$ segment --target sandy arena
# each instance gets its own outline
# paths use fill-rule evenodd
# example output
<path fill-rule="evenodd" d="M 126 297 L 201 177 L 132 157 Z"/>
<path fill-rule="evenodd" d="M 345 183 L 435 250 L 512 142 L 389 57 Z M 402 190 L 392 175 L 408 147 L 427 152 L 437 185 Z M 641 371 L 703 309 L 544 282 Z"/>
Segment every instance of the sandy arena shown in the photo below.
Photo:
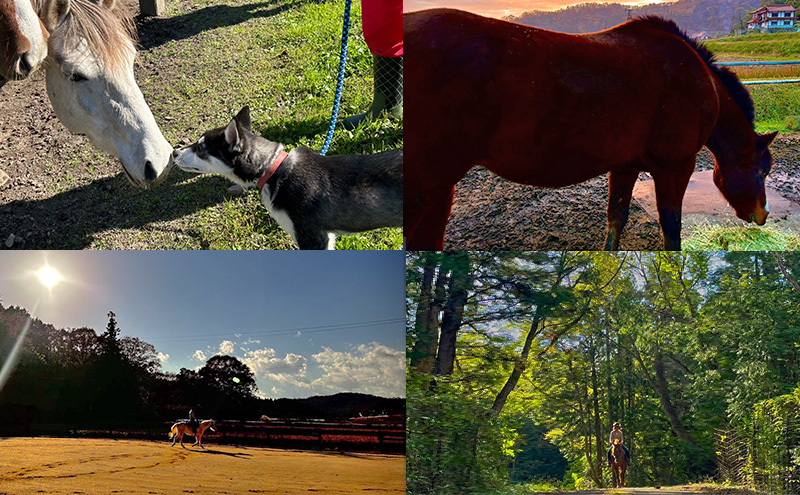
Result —
<path fill-rule="evenodd" d="M 45 493 L 50 494 L 231 494 L 266 493 L 270 494 L 329 493 L 367 493 L 374 495 L 405 493 L 405 457 L 391 455 L 297 451 L 245 447 L 206 445 L 206 449 L 171 447 L 169 443 L 123 440 L 55 438 L 0 438 L 0 495 Z"/>

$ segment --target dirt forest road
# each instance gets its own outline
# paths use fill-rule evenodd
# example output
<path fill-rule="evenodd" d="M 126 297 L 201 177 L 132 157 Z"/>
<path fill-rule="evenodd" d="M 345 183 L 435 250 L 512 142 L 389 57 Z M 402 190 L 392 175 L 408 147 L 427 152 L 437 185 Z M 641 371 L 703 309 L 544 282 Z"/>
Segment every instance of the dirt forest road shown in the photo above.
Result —
<path fill-rule="evenodd" d="M 754 492 L 735 488 L 725 488 L 706 485 L 690 485 L 688 486 L 675 486 L 655 488 L 656 487 L 630 487 L 619 489 L 592 490 L 572 492 L 563 492 L 558 495 L 754 495 Z"/>
<path fill-rule="evenodd" d="M 167 443 L 125 440 L 53 438 L 0 438 L 0 495 L 35 494 L 185 494 L 299 494 L 368 493 L 372 495 L 399 495 L 405 493 L 405 456 L 297 451 L 229 446 L 206 445 L 206 450 L 172 447 Z"/>

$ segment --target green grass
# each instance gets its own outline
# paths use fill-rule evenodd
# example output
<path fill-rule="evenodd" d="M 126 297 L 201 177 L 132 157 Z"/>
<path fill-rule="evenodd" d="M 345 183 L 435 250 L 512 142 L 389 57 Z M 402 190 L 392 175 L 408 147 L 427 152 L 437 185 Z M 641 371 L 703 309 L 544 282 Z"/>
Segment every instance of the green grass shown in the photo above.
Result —
<path fill-rule="evenodd" d="M 194 142 L 205 130 L 224 125 L 245 105 L 250 106 L 254 132 L 268 139 L 286 144 L 287 151 L 301 145 L 320 151 L 328 126 L 335 92 L 344 0 L 327 2 L 230 0 L 223 6 L 209 0 L 187 0 L 167 3 L 167 17 L 184 19 L 193 36 L 169 41 L 139 54 L 143 63 L 160 69 L 148 77 L 140 77 L 138 82 L 167 140 L 173 144 Z M 362 38 L 359 2 L 353 2 L 348 61 L 339 121 L 329 155 L 375 153 L 402 146 L 402 120 L 380 119 L 351 132 L 340 127 L 342 118 L 368 109 L 372 98 L 372 56 Z M 192 234 L 201 247 L 216 249 L 285 249 L 293 247 L 290 239 L 270 218 L 254 191 L 240 197 L 231 197 L 203 208 L 198 214 Z M 337 249 L 402 249 L 402 229 L 384 230 L 337 238 Z M 187 176 L 180 186 L 215 179 Z M 196 188 L 179 187 L 187 203 L 199 202 L 186 191 Z M 204 194 L 203 188 L 198 188 L 196 194 Z"/>
<path fill-rule="evenodd" d="M 718 60 L 733 61 L 800 60 L 800 33 L 775 33 L 773 34 L 753 34 L 737 37 L 725 38 L 706 42 L 705 45 L 714 52 Z M 800 84 L 752 85 L 747 87 L 754 100 L 756 111 L 756 130 L 760 132 L 777 131 L 784 133 L 797 131 L 786 126 L 786 117 L 800 115 Z M 800 78 L 800 66 L 771 66 L 767 67 L 731 67 L 743 80 L 764 79 Z"/>
<path fill-rule="evenodd" d="M 787 117 L 800 115 L 800 84 L 788 84 L 764 85 L 747 86 L 754 101 L 756 112 L 756 128 L 758 132 L 778 131 L 782 133 L 797 132 L 797 130 L 788 128 L 785 121 Z"/>
<path fill-rule="evenodd" d="M 800 234 L 792 232 L 784 232 L 772 227 L 750 227 L 708 225 L 698 227 L 692 231 L 691 235 L 686 239 L 682 240 L 682 249 L 686 251 L 794 251 L 800 249 Z"/>
<path fill-rule="evenodd" d="M 776 33 L 772 34 L 751 34 L 743 36 L 708 41 L 704 44 L 721 58 L 748 60 L 754 59 L 761 60 L 787 60 L 800 58 L 800 33 Z"/>

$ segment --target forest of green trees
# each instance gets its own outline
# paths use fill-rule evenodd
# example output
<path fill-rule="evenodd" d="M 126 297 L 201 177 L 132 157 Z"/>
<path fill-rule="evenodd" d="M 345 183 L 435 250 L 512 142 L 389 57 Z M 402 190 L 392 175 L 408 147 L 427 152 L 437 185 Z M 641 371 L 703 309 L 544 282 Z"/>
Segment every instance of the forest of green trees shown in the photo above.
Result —
<path fill-rule="evenodd" d="M 628 485 L 655 486 L 713 479 L 718 473 L 718 442 L 739 434 L 756 453 L 745 454 L 741 474 L 764 479 L 772 473 L 797 473 L 800 462 L 798 419 L 800 412 L 800 253 L 581 253 L 577 252 L 479 253 L 411 253 L 407 254 L 408 450 L 408 494 L 487 493 L 544 481 L 568 489 L 608 486 L 610 475 L 605 456 L 612 423 L 619 420 L 632 455 Z"/>
<path fill-rule="evenodd" d="M 281 418 L 340 419 L 383 412 L 396 415 L 404 411 L 405 401 L 399 398 L 389 399 L 354 393 L 303 399 L 260 399 L 254 374 L 249 367 L 235 356 L 213 355 L 197 371 L 183 368 L 177 373 L 163 372 L 155 346 L 135 337 L 123 336 L 113 312 L 109 312 L 107 328 L 101 334 L 90 328 L 58 329 L 31 316 L 26 309 L 0 305 L 0 365 L 10 362 L 12 371 L 5 385 L 0 382 L 0 435 L 42 434 L 41 425 L 66 425 L 60 428 L 43 430 L 53 434 L 75 428 L 100 427 L 123 428 L 187 418 L 190 407 L 201 417 L 229 420 L 258 420 L 262 415 Z M 12 359 L 12 350 L 19 340 L 20 344 L 16 359 Z"/>

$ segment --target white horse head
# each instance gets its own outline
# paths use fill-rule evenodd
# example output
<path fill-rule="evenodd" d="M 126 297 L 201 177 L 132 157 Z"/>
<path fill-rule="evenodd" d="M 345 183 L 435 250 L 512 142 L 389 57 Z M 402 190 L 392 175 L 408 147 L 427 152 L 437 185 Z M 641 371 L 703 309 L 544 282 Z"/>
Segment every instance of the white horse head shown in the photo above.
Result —
<path fill-rule="evenodd" d="M 45 59 L 47 55 L 47 32 L 37 16 L 30 0 L 0 0 L 0 50 L 3 54 L 0 58 L 0 79 L 19 80 L 28 77 Z"/>
<path fill-rule="evenodd" d="M 120 159 L 127 177 L 136 186 L 150 189 L 165 179 L 171 163 L 172 147 L 163 136 L 134 78 L 133 66 L 136 52 L 133 40 L 134 27 L 132 17 L 120 0 L 35 0 L 41 3 L 39 14 L 50 33 L 49 48 L 50 61 L 46 70 L 47 90 L 54 109 L 60 121 L 72 132 L 87 135 L 93 144 L 102 150 Z"/>

